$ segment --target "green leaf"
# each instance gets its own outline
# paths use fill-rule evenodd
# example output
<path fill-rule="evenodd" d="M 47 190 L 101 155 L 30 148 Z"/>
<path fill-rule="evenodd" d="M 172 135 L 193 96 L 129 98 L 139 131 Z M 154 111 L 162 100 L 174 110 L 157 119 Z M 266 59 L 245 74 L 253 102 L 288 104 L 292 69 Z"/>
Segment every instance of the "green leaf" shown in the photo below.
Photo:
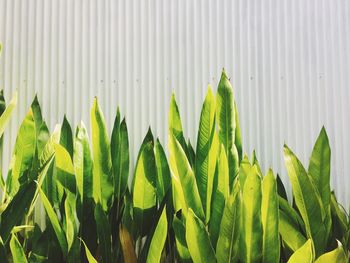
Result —
<path fill-rule="evenodd" d="M 237 104 L 235 103 L 234 102 L 235 120 L 236 124 L 235 133 L 235 146 L 236 146 L 239 158 L 239 162 L 241 162 L 243 155 L 243 149 L 242 142 L 241 131 L 240 127 L 239 116 L 237 108 Z"/>
<path fill-rule="evenodd" d="M 10 102 L 3 113 L 1 114 L 0 119 L 0 136 L 2 136 L 7 125 L 8 124 L 13 111 L 17 104 L 17 93 L 16 91 L 12 98 Z"/>
<path fill-rule="evenodd" d="M 293 254 L 288 261 L 288 263 L 299 263 L 301 262 L 310 263 L 314 262 L 314 250 L 313 246 L 312 241 L 310 238 L 304 245 L 295 252 Z"/>
<path fill-rule="evenodd" d="M 255 164 L 250 170 L 247 176 L 243 187 L 242 200 L 242 227 L 240 246 L 241 246 L 240 253 L 241 251 L 240 259 L 245 262 L 260 262 L 262 258 L 262 251 L 263 233 L 261 217 L 261 205 L 262 201 L 261 184 L 261 178 L 259 175 L 258 169 Z"/>
<path fill-rule="evenodd" d="M 331 210 L 332 220 L 333 232 L 334 238 L 339 239 L 337 240 L 342 240 L 346 232 L 348 231 L 349 227 L 346 212 L 343 207 L 341 207 L 338 203 L 334 193 L 333 191 L 331 194 Z"/>
<path fill-rule="evenodd" d="M 92 169 L 92 165 L 93 167 L 88 135 L 86 129 L 83 123 L 82 123 L 76 128 L 76 132 L 74 144 L 74 153 L 73 157 L 75 174 L 76 178 L 77 189 L 80 195 L 82 204 L 84 199 L 93 198 L 93 186 Z"/>
<path fill-rule="evenodd" d="M 331 193 L 330 188 L 330 164 L 331 152 L 328 137 L 324 127 L 323 127 L 318 137 L 313 149 L 310 160 L 309 164 L 308 173 L 311 177 L 320 195 L 324 207 L 328 207 L 330 203 L 330 197 Z"/>
<path fill-rule="evenodd" d="M 127 188 L 128 179 L 129 175 L 129 144 L 127 126 L 124 118 L 121 123 L 118 123 L 120 119 L 119 114 L 119 110 L 116 118 L 112 132 L 111 143 L 111 151 L 112 165 L 114 177 L 114 187 L 115 195 L 119 200 L 123 196 Z"/>
<path fill-rule="evenodd" d="M 171 186 L 171 179 L 169 167 L 167 160 L 166 155 L 162 146 L 159 140 L 157 138 L 154 149 L 156 165 L 157 169 L 157 178 L 156 182 L 157 188 L 157 197 L 159 204 L 163 199 L 170 188 Z"/>
<path fill-rule="evenodd" d="M 3 261 L 3 263 L 8 263 L 7 254 L 7 252 L 3 241 L 1 237 L 0 238 L 0 257 Z"/>
<path fill-rule="evenodd" d="M 198 133 L 197 140 L 196 156 L 195 169 L 196 173 L 195 175 L 199 193 L 206 218 L 206 222 L 208 222 L 210 217 L 210 210 L 212 190 L 216 162 L 218 151 L 219 143 L 217 138 L 215 138 L 215 98 L 209 85 L 205 100 L 203 104 L 201 114 Z"/>
<path fill-rule="evenodd" d="M 261 214 L 263 230 L 263 257 L 262 262 L 266 263 L 279 262 L 280 254 L 280 246 L 278 226 L 279 218 L 279 207 L 277 189 L 277 185 L 276 180 L 271 169 L 270 169 L 267 174 L 263 179 L 262 190 L 262 201 Z"/>
<path fill-rule="evenodd" d="M 113 190 L 114 190 L 113 183 L 113 177 L 111 173 L 111 166 L 112 166 L 110 154 L 109 143 L 104 117 L 101 111 L 96 98 L 95 97 L 91 111 L 91 125 L 92 139 L 93 159 L 94 163 L 93 168 L 93 193 L 94 199 L 96 203 L 101 202 L 104 211 L 107 211 L 108 207 L 112 204 Z"/>
<path fill-rule="evenodd" d="M 316 263 L 328 263 L 332 262 L 341 263 L 346 263 L 348 262 L 348 258 L 342 246 L 340 245 L 335 249 L 331 251 L 320 256 L 315 262 Z"/>
<path fill-rule="evenodd" d="M 64 117 L 61 129 L 60 140 L 60 144 L 66 149 L 69 154 L 72 159 L 73 157 L 73 139 L 72 130 L 70 125 L 66 117 L 66 115 L 64 115 Z"/>
<path fill-rule="evenodd" d="M 186 207 L 191 208 L 195 213 L 199 217 L 204 220 L 205 218 L 204 213 L 201 202 L 200 197 L 195 178 L 194 173 L 189 163 L 185 153 L 180 144 L 174 136 L 170 135 L 169 142 L 170 161 L 170 166 L 172 175 L 180 184 Z"/>
<path fill-rule="evenodd" d="M 142 146 L 140 155 L 136 165 L 134 177 L 133 190 L 132 189 L 133 199 L 133 205 L 134 217 L 136 224 L 139 228 L 139 234 L 142 236 L 146 235 L 152 225 L 152 221 L 156 210 L 156 175 L 155 158 L 153 148 L 153 142 L 148 142 L 147 144 Z"/>
<path fill-rule="evenodd" d="M 64 231 L 63 230 L 61 226 L 58 218 L 54 210 L 46 196 L 44 192 L 40 189 L 39 190 L 41 199 L 43 204 L 46 211 L 46 213 L 52 226 L 60 246 L 62 252 L 64 256 L 67 256 L 68 252 L 68 246 Z"/>
<path fill-rule="evenodd" d="M 278 194 L 279 196 L 287 201 L 288 201 L 287 194 L 285 188 L 281 179 L 279 175 L 277 173 L 277 180 L 276 178 L 277 184 L 277 188 Z"/>
<path fill-rule="evenodd" d="M 13 259 L 13 263 L 26 263 L 27 261 L 24 251 L 16 236 L 16 235 L 13 234 L 10 241 L 10 248 Z"/>
<path fill-rule="evenodd" d="M 97 261 L 92 255 L 90 251 L 85 242 L 81 239 L 80 239 L 82 242 L 84 246 L 86 257 L 88 261 L 88 263 L 98 263 Z"/>
<path fill-rule="evenodd" d="M 209 223 L 209 231 L 212 243 L 215 248 L 219 235 L 220 229 L 221 229 L 220 225 L 222 218 L 224 210 L 226 200 L 229 195 L 229 174 L 228 161 L 226 155 L 225 150 L 223 145 L 221 145 L 221 149 L 218 162 L 217 163 L 215 176 L 214 180 L 213 195 L 211 209 L 212 209 L 211 216 Z"/>
<path fill-rule="evenodd" d="M 166 214 L 166 207 L 164 207 L 160 218 L 158 222 L 149 247 L 147 258 L 146 262 L 150 262 L 151 263 L 156 262 L 160 262 L 161 256 L 165 243 L 167 235 L 168 226 Z"/>
<path fill-rule="evenodd" d="M 119 234 L 120 241 L 123 254 L 124 263 L 136 263 L 137 261 L 136 252 L 135 254 L 134 244 L 131 236 L 127 229 L 122 225 L 120 225 Z"/>
<path fill-rule="evenodd" d="M 252 167 L 246 154 L 241 162 L 239 172 L 239 180 L 242 191 L 245 183 L 245 181 L 246 179 L 252 168 Z"/>
<path fill-rule="evenodd" d="M 68 246 L 68 251 L 70 251 L 76 238 L 77 232 L 77 227 L 75 219 L 76 207 L 76 200 L 75 195 L 67 191 L 67 195 L 64 203 L 65 219 L 65 230 L 66 238 Z"/>
<path fill-rule="evenodd" d="M 187 214 L 186 225 L 186 240 L 191 257 L 194 263 L 207 262 L 216 262 L 215 253 L 210 241 L 209 235 L 203 223 L 195 214 L 190 207 Z"/>
<path fill-rule="evenodd" d="M 180 116 L 174 93 L 173 93 L 171 97 L 169 114 L 168 118 L 169 126 L 169 136 L 173 136 L 177 139 L 184 151 L 188 159 L 189 157 L 190 159 L 190 154 L 188 149 L 187 146 L 186 141 L 183 134 L 183 130 Z"/>
<path fill-rule="evenodd" d="M 189 253 L 186 241 L 186 232 L 184 223 L 178 218 L 177 219 L 176 214 L 173 219 L 173 223 L 172 225 L 174 232 L 175 236 L 175 240 L 177 252 L 181 262 L 192 262 L 191 259 L 190 253 Z"/>
<path fill-rule="evenodd" d="M 68 190 L 72 193 L 76 193 L 76 188 L 75 173 L 73 164 L 70 156 L 68 151 L 61 145 L 56 143 L 55 148 L 55 156 L 57 172 L 57 178 L 64 188 Z"/>
<path fill-rule="evenodd" d="M 111 231 L 107 215 L 104 212 L 101 204 L 97 202 L 95 209 L 95 214 L 94 212 L 96 222 L 98 238 L 99 246 L 99 250 L 101 254 L 102 258 L 102 262 L 107 263 L 112 262 L 112 254 L 111 235 Z"/>
<path fill-rule="evenodd" d="M 216 247 L 216 255 L 218 263 L 231 262 L 238 262 L 239 243 L 240 233 L 240 194 L 239 183 L 236 183 L 231 194 L 226 202 L 220 226 L 220 231 L 219 236 Z"/>
<path fill-rule="evenodd" d="M 25 184 L 21 186 L 19 190 L 12 200 L 1 215 L 0 218 L 0 235 L 5 244 L 6 243 L 14 226 L 20 224 L 25 215 L 29 208 L 35 193 L 36 187 L 35 182 L 31 182 Z"/>
<path fill-rule="evenodd" d="M 307 174 L 301 163 L 290 149 L 286 145 L 284 148 L 284 154 L 285 162 L 292 186 L 293 194 L 295 201 L 297 207 L 305 224 L 307 235 L 308 238 L 312 238 L 315 247 L 316 255 L 320 255 L 325 248 L 327 241 L 327 231 L 324 224 L 325 212 L 323 205 L 322 205 L 320 196 L 311 179 Z"/>

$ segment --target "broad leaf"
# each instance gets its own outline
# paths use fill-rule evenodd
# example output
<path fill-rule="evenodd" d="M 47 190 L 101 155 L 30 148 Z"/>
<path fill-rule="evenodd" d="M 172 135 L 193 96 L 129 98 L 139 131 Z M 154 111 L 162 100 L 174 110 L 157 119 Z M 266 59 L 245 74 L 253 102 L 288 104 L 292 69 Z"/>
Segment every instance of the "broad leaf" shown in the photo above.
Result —
<path fill-rule="evenodd" d="M 174 232 L 177 252 L 180 258 L 181 262 L 192 262 L 190 254 L 187 246 L 186 239 L 186 231 L 184 223 L 178 218 L 174 216 L 172 225 Z"/>
<path fill-rule="evenodd" d="M 168 190 L 170 189 L 171 185 L 171 179 L 169 167 L 167 160 L 166 155 L 162 146 L 159 140 L 157 138 L 156 143 L 154 148 L 157 171 L 157 178 L 156 182 L 157 188 L 157 198 L 160 204 Z"/>
<path fill-rule="evenodd" d="M 151 263 L 156 262 L 160 262 L 161 257 L 162 253 L 165 243 L 167 235 L 168 226 L 166 214 L 166 207 L 164 207 L 160 218 L 157 224 L 157 226 L 153 235 L 148 252 L 146 263 L 147 262 Z"/>
<path fill-rule="evenodd" d="M 55 148 L 55 156 L 57 172 L 57 178 L 64 188 L 68 190 L 72 193 L 76 193 L 76 188 L 75 173 L 73 163 L 68 151 L 61 145 L 56 143 Z"/>
<path fill-rule="evenodd" d="M 17 238 L 16 235 L 13 234 L 10 241 L 10 248 L 13 259 L 13 263 L 26 263 L 27 261 L 23 248 Z"/>
<path fill-rule="evenodd" d="M 261 184 L 261 180 L 256 164 L 250 170 L 247 176 L 243 187 L 242 200 L 242 229 L 240 243 L 241 248 L 240 251 L 240 259 L 245 262 L 260 262 L 262 258 L 262 249 L 263 233 L 261 217 L 261 205 L 262 201 Z"/>
<path fill-rule="evenodd" d="M 206 229 L 203 223 L 195 214 L 191 208 L 189 208 L 188 215 L 186 221 L 186 240 L 191 257 L 194 263 L 209 262 L 216 262 L 215 253 L 210 241 L 209 234 Z"/>
<path fill-rule="evenodd" d="M 332 262 L 341 263 L 345 263 L 349 262 L 348 259 L 348 257 L 345 252 L 342 246 L 340 245 L 335 249 L 331 251 L 320 256 L 315 262 L 316 263 L 328 263 Z"/>
<path fill-rule="evenodd" d="M 60 144 L 66 149 L 69 154 L 72 159 L 73 157 L 73 139 L 72 130 L 70 125 L 66 117 L 66 115 L 64 115 L 64 117 L 61 129 L 60 140 Z"/>
<path fill-rule="evenodd" d="M 320 196 L 311 179 L 307 174 L 301 163 L 290 149 L 286 145 L 284 148 L 284 154 L 285 162 L 292 186 L 293 194 L 296 204 L 305 224 L 307 234 L 308 238 L 312 238 L 315 247 L 316 255 L 320 255 L 325 248 L 327 241 L 327 232 L 325 224 L 324 226 L 325 211 L 323 205 L 322 205 Z"/>
<path fill-rule="evenodd" d="M 95 98 L 93 104 L 91 111 L 91 125 L 92 139 L 93 159 L 94 163 L 93 168 L 93 193 L 94 199 L 96 203 L 100 202 L 102 205 L 104 211 L 107 211 L 108 207 L 111 205 L 114 188 L 113 185 L 113 177 L 111 171 L 111 166 L 112 166 L 110 154 L 109 143 L 104 117 L 97 102 L 97 98 Z"/>
<path fill-rule="evenodd" d="M 277 185 L 276 180 L 271 169 L 270 169 L 267 174 L 263 179 L 262 190 L 262 201 L 261 214 L 263 230 L 263 258 L 262 262 L 266 263 L 279 262 L 280 254 L 280 246 L 278 226 L 279 218 L 279 207 L 277 189 Z"/>
<path fill-rule="evenodd" d="M 310 263 L 314 262 L 314 250 L 313 246 L 312 241 L 310 238 L 304 245 L 295 252 L 293 254 L 288 261 L 288 263 L 299 263 L 301 262 Z"/>

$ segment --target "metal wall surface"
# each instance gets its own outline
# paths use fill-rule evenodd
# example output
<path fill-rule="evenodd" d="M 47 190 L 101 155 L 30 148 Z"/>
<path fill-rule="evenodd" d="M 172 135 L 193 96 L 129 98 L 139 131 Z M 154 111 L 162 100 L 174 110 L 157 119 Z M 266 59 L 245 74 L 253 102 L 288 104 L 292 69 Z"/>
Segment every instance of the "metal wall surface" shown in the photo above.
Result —
<path fill-rule="evenodd" d="M 8 163 L 18 127 L 36 92 L 42 105 L 44 116 L 52 130 L 55 123 L 62 121 L 64 113 L 75 126 L 81 119 L 89 126 L 89 111 L 94 95 L 98 97 L 110 128 L 118 105 L 126 116 L 129 129 L 133 164 L 142 139 L 150 125 L 164 144 L 167 140 L 167 115 L 171 91 L 176 93 L 186 134 L 194 143 L 203 98 L 208 84 L 212 85 L 215 89 L 223 66 L 231 78 L 235 90 L 241 121 L 245 151 L 251 153 L 255 148 L 264 170 L 271 166 L 288 181 L 282 159 L 282 146 L 285 141 L 306 164 L 318 133 L 324 124 L 329 134 L 332 150 L 332 184 L 342 202 L 348 207 L 350 203 L 350 118 L 350 0 L 223 0 L 219 1 L 182 0 L 176 1 L 148 0 L 109 1 L 105 0 L 0 0 L 0 40 L 3 44 L 3 52 L 0 58 L 0 87 L 5 89 L 6 99 L 10 98 L 16 88 L 19 92 L 19 106 L 11 123 L 5 134 L 5 149 L 4 164 Z"/>

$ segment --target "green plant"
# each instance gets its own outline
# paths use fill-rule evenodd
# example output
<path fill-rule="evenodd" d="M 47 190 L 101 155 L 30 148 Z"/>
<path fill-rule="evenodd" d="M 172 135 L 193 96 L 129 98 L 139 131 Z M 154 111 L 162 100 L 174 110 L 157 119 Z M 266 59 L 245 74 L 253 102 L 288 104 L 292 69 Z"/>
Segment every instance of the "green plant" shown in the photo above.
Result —
<path fill-rule="evenodd" d="M 270 169 L 264 174 L 254 153 L 251 160 L 243 152 L 238 114 L 232 87 L 224 71 L 215 95 L 209 86 L 202 108 L 195 151 L 185 138 L 178 107 L 173 94 L 170 102 L 169 121 L 168 158 L 159 140 L 155 139 L 150 128 L 140 147 L 134 169 L 130 169 L 129 152 L 129 138 L 126 122 L 117 110 L 114 124 L 110 136 L 101 110 L 95 97 L 91 110 L 91 140 L 83 123 L 78 125 L 74 134 L 66 116 L 51 134 L 43 119 L 36 96 L 19 129 L 6 180 L 1 180 L 2 197 L 0 207 L 0 259 L 5 262 L 233 262 L 348 262 L 350 247 L 350 218 L 338 202 L 330 187 L 330 148 L 326 131 L 322 129 L 313 149 L 307 171 L 289 147 L 284 146 L 284 157 L 293 192 L 292 203 L 288 200 L 286 191 L 279 177 Z M 17 102 L 16 95 L 6 108 L 2 93 L 0 96 L 0 137 Z"/>

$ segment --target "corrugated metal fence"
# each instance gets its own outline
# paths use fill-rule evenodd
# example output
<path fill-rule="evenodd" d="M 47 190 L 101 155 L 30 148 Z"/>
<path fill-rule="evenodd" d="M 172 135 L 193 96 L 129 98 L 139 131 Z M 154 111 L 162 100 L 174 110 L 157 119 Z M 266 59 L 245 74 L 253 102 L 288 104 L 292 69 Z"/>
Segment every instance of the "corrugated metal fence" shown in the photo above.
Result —
<path fill-rule="evenodd" d="M 324 124 L 330 136 L 332 151 L 332 184 L 341 200 L 348 207 L 350 203 L 350 118 L 350 2 L 346 0 L 268 0 L 264 1 L 254 0 L 221 1 L 183 0 L 176 1 L 144 0 L 115 1 L 111 0 L 0 0 L 0 40 L 3 44 L 4 49 L 0 59 L 0 86 L 5 89 L 6 97 L 10 98 L 15 89 L 19 90 L 19 106 L 9 128 L 6 132 L 4 162 L 8 164 L 17 129 L 36 92 L 42 105 L 45 118 L 52 130 L 55 123 L 61 122 L 64 112 L 75 126 L 81 119 L 89 126 L 89 111 L 93 96 L 98 95 L 110 128 L 118 105 L 126 116 L 131 138 L 132 162 L 149 124 L 165 144 L 167 140 L 167 113 L 171 91 L 176 92 L 186 133 L 195 142 L 201 105 L 208 83 L 216 88 L 222 67 L 226 68 L 235 89 L 241 121 L 245 151 L 249 153 L 255 148 L 264 170 L 271 166 L 287 180 L 282 158 L 282 146 L 285 141 L 306 164 L 320 128 Z"/>

